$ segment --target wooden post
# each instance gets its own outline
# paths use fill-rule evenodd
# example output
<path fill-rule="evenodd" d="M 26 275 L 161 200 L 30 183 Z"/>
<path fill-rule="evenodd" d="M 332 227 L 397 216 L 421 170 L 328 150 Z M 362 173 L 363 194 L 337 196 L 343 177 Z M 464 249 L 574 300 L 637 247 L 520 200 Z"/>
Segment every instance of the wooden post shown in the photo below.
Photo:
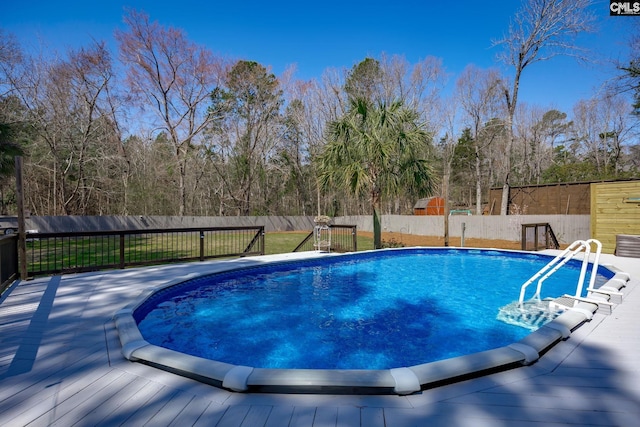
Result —
<path fill-rule="evenodd" d="M 443 183 L 443 188 L 442 188 L 444 203 L 444 213 L 443 211 L 444 216 L 443 221 L 444 219 L 444 246 L 447 247 L 449 246 L 449 211 L 450 213 L 449 204 L 449 182 L 450 176 L 447 171 L 444 176 Z"/>
<path fill-rule="evenodd" d="M 26 235 L 24 204 L 22 156 L 15 156 L 15 163 L 16 185 L 16 196 L 18 223 L 18 249 L 19 271 L 20 278 L 23 280 L 27 280 L 27 269 L 26 246 Z"/>

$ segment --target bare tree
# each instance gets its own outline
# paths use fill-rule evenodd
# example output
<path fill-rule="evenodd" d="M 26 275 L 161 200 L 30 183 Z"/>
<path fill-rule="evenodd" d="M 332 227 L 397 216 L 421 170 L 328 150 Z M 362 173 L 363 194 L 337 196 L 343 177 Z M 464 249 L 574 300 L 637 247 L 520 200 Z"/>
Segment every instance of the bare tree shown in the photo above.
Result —
<path fill-rule="evenodd" d="M 542 182 L 542 173 L 553 164 L 554 145 L 563 142 L 571 124 L 566 121 L 567 115 L 555 109 L 547 110 L 540 107 L 521 104 L 524 108 L 519 109 L 517 123 L 518 132 L 521 142 L 521 154 L 520 159 L 522 172 L 520 176 L 522 182 L 538 184 Z"/>
<path fill-rule="evenodd" d="M 130 91 L 142 109 L 154 112 L 156 126 L 159 130 L 164 131 L 173 147 L 175 165 L 178 171 L 178 186 L 179 200 L 178 215 L 184 215 L 187 198 L 186 177 L 190 151 L 194 149 L 202 132 L 212 119 L 207 110 L 211 91 L 220 84 L 220 78 L 224 74 L 225 64 L 221 59 L 215 58 L 209 50 L 189 42 L 181 29 L 163 27 L 156 22 L 151 22 L 146 14 L 132 10 L 123 18 L 127 27 L 126 31 L 116 30 L 115 36 L 119 44 L 121 61 L 127 66 L 127 81 Z"/>
<path fill-rule="evenodd" d="M 330 213 L 335 214 L 333 207 L 329 205 L 333 197 L 332 193 L 324 197 L 319 184 L 318 157 L 325 143 L 325 125 L 336 120 L 343 114 L 342 104 L 347 96 L 341 91 L 340 79 L 336 70 L 328 69 L 323 74 L 319 80 L 314 79 L 309 81 L 295 81 L 285 87 L 285 95 L 289 101 L 289 105 L 296 104 L 295 108 L 287 108 L 287 114 L 288 118 L 298 131 L 301 145 L 299 148 L 304 155 L 301 161 L 301 167 L 308 170 L 306 184 L 309 189 L 309 194 L 315 193 L 315 211 L 317 215 Z"/>
<path fill-rule="evenodd" d="M 19 99 L 14 93 L 14 84 L 20 80 L 15 70 L 22 61 L 22 51 L 15 38 L 11 35 L 6 33 L 0 28 L 0 200 L 0 213 L 6 214 L 5 210 L 6 206 L 3 188 L 5 179 L 12 175 L 15 155 L 21 154 L 22 150 L 17 142 L 18 134 L 22 131 L 23 123 L 22 114 L 25 110 Z"/>
<path fill-rule="evenodd" d="M 575 37 L 582 32 L 588 32 L 593 30 L 594 17 L 588 10 L 592 4 L 592 0 L 525 0 L 523 6 L 516 14 L 507 33 L 502 39 L 495 41 L 493 45 L 502 45 L 504 49 L 497 59 L 514 68 L 514 73 L 511 88 L 505 85 L 504 92 L 507 108 L 507 120 L 508 142 L 503 174 L 503 191 L 501 209 L 501 214 L 505 216 L 508 212 L 509 176 L 511 169 L 510 157 L 514 141 L 513 123 L 516 112 L 520 82 L 523 71 L 533 63 L 548 60 L 559 55 L 566 55 L 584 58 L 585 51 L 575 44 Z"/>
<path fill-rule="evenodd" d="M 111 208 L 99 206 L 100 195 L 106 191 L 109 172 L 104 168 L 105 160 L 113 155 L 117 157 L 120 144 L 114 97 L 112 91 L 114 74 L 110 55 L 104 44 L 96 42 L 90 47 L 69 51 L 67 59 L 52 59 L 41 56 L 36 58 L 25 58 L 21 65 L 22 70 L 12 80 L 14 93 L 28 112 L 26 119 L 30 127 L 29 161 L 25 180 L 32 191 L 30 195 L 32 212 L 43 214 L 88 214 Z"/>
<path fill-rule="evenodd" d="M 17 71 L 23 61 L 23 53 L 17 41 L 13 35 L 6 32 L 0 27 L 0 97 L 4 97 L 15 91 L 16 87 L 20 87 L 20 81 L 18 78 L 21 73 Z"/>
<path fill-rule="evenodd" d="M 482 161 L 483 151 L 495 138 L 481 138 L 485 135 L 493 135 L 495 133 L 481 132 L 494 119 L 502 116 L 503 106 L 500 95 L 501 83 L 501 76 L 497 70 L 483 70 L 469 64 L 463 71 L 456 83 L 457 99 L 465 115 L 465 120 L 471 129 L 473 141 L 476 184 L 476 214 L 482 214 Z"/>
<path fill-rule="evenodd" d="M 597 174 L 596 178 L 617 178 L 621 170 L 621 159 L 623 152 L 623 147 L 635 134 L 638 123 L 629 113 L 631 106 L 622 95 L 605 94 L 604 96 L 578 102 L 574 109 L 574 137 L 582 146 L 582 155 L 591 161 Z"/>
<path fill-rule="evenodd" d="M 283 100 L 278 80 L 274 74 L 257 62 L 241 60 L 234 64 L 225 79 L 225 87 L 216 87 L 211 96 L 211 105 L 209 111 L 216 119 L 212 121 L 212 134 L 216 134 L 230 148 L 226 157 L 228 190 L 235 201 L 235 208 L 238 215 L 250 215 L 253 208 L 263 209 L 264 205 L 251 207 L 261 184 L 260 179 L 265 176 L 264 172 L 268 162 L 273 157 L 275 148 L 278 142 L 277 129 L 280 124 L 280 110 Z"/>
<path fill-rule="evenodd" d="M 442 157 L 442 173 L 441 194 L 444 201 L 444 231 L 444 246 L 449 246 L 449 219 L 450 205 L 449 201 L 450 197 L 450 186 L 452 166 L 455 150 L 456 119 L 459 108 L 458 103 L 453 100 L 449 102 L 444 101 L 440 107 L 441 111 L 440 117 L 445 130 L 445 134 L 439 142 L 440 153 Z"/>

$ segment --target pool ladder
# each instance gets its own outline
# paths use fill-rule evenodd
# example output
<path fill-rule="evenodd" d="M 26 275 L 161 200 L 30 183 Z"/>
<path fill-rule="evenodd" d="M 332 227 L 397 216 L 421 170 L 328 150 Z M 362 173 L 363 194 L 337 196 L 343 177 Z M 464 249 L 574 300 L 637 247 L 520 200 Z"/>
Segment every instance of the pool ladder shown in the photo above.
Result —
<path fill-rule="evenodd" d="M 589 289 L 593 289 L 595 283 L 600 255 L 602 248 L 601 242 L 595 239 L 589 239 L 585 241 L 581 240 L 575 241 L 529 279 L 521 287 L 518 304 L 521 308 L 524 303 L 524 297 L 526 288 L 538 279 L 536 291 L 531 300 L 535 300 L 540 301 L 540 293 L 544 281 L 581 252 L 584 252 L 581 269 L 576 289 L 575 296 L 571 297 L 567 296 L 563 297 L 571 299 L 574 305 L 581 300 L 586 300 L 580 296 L 583 290 L 584 282 L 590 258 L 592 243 L 596 246 L 595 258 L 592 267 L 589 285 Z"/>

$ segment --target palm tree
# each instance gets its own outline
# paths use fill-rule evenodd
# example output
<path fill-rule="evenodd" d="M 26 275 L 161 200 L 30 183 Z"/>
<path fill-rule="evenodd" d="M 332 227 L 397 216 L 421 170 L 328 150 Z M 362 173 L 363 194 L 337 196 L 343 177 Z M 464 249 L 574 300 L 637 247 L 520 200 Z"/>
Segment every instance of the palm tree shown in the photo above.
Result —
<path fill-rule="evenodd" d="M 418 120 L 418 114 L 413 110 L 406 108 L 400 100 L 387 105 L 383 103 L 374 104 L 361 98 L 351 99 L 349 109 L 343 117 L 328 124 L 328 140 L 320 157 L 320 181 L 323 186 L 335 185 L 350 190 L 354 195 L 369 194 L 373 213 L 374 237 L 374 248 L 381 248 L 380 205 L 382 195 L 395 196 L 401 190 L 424 196 L 431 194 L 433 186 L 431 169 L 425 159 L 420 156 L 429 140 L 429 136 Z"/>

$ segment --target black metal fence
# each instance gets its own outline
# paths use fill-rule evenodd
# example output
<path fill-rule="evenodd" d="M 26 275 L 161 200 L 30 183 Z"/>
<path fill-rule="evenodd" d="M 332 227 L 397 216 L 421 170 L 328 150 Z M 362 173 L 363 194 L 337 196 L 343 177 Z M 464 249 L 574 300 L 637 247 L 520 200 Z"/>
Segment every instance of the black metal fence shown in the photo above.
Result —
<path fill-rule="evenodd" d="M 0 294 L 18 277 L 18 248 L 17 250 L 18 238 L 14 233 L 13 235 L 9 235 L 0 237 Z"/>
<path fill-rule="evenodd" d="M 261 255 L 265 254 L 264 226 L 250 226 L 246 227 L 213 227 L 131 230 L 51 233 L 25 232 L 27 277 L 50 274 L 83 272 L 126 267 L 227 257 Z M 0 290 L 3 290 L 19 276 L 18 234 L 0 237 Z M 331 251 L 338 252 L 357 251 L 357 227 L 353 225 L 331 225 Z M 312 231 L 294 251 L 315 251 Z"/>
<path fill-rule="evenodd" d="M 357 226 L 353 225 L 330 225 L 331 233 L 331 241 L 330 252 L 353 252 L 357 251 Z M 293 251 L 294 252 L 312 251 L 316 249 L 314 246 L 314 233 L 312 230 L 306 237 Z"/>
<path fill-rule="evenodd" d="M 264 225 L 250 227 L 224 227 L 130 230 L 90 232 L 40 233 L 26 233 L 27 263 L 28 277 L 47 274 L 94 271 L 104 269 L 188 261 L 225 257 L 259 255 L 264 255 Z"/>
<path fill-rule="evenodd" d="M 522 224 L 522 229 L 521 246 L 522 250 L 530 250 L 537 251 L 543 249 L 559 249 L 560 245 L 549 223 L 536 223 L 534 224 Z"/>

